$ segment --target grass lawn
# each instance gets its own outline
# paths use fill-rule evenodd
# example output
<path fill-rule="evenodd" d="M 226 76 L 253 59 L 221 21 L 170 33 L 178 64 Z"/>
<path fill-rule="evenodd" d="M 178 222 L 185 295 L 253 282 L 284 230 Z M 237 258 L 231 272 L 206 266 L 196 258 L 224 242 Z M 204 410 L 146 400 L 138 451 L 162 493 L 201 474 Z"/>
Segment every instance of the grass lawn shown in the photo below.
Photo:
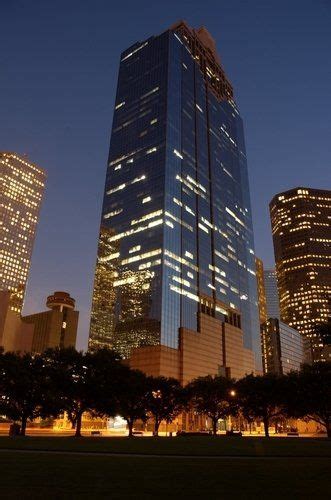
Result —
<path fill-rule="evenodd" d="M 157 438 L 151 437 L 136 437 L 131 439 L 127 437 L 87 437 L 77 438 L 65 436 L 55 437 L 18 437 L 10 438 L 6 436 L 0 436 L 0 449 L 21 449 L 67 451 L 79 451 L 121 453 L 188 455 L 206 455 L 219 456 L 229 455 L 240 456 L 294 456 L 306 458 L 310 456 L 325 457 L 331 457 L 331 440 L 324 438 L 273 438 L 267 439 L 263 437 L 228 437 L 222 436 L 214 437 L 210 436 L 176 437 L 171 438 L 161 437 Z"/>
<path fill-rule="evenodd" d="M 38 437 L 16 438 L 0 437 L 0 498 L 62 499 L 99 498 L 117 499 L 122 498 L 162 498 L 181 499 L 185 498 L 216 499 L 257 498 L 322 499 L 327 498 L 330 491 L 331 457 L 331 442 L 325 439 L 279 438 L 229 438 L 197 437 L 175 438 L 98 438 Z M 78 451 L 146 454 L 146 457 L 107 456 L 75 454 L 69 451 Z M 61 453 L 23 453 L 14 449 L 23 449 L 64 451 Z M 177 455 L 176 457 L 148 457 L 148 454 Z M 194 455 L 193 459 L 179 455 Z M 208 455 L 214 458 L 206 458 L 200 455 Z"/>

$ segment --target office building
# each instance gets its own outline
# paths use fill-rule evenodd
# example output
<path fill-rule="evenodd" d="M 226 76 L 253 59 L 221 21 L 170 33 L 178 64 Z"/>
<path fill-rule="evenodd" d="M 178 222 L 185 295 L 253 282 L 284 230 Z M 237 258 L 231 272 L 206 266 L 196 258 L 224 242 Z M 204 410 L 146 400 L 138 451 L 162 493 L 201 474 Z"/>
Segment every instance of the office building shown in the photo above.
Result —
<path fill-rule="evenodd" d="M 56 291 L 54 294 L 47 297 L 46 305 L 50 310 L 34 314 L 29 315 L 22 317 L 23 322 L 27 324 L 34 324 L 34 329 L 31 347 L 31 351 L 40 353 L 49 348 L 61 347 L 59 348 L 75 347 L 77 334 L 79 313 L 75 308 L 75 301 L 68 293 L 61 291 Z"/>
<path fill-rule="evenodd" d="M 2 231 L 1 238 L 0 290 L 10 292 L 10 306 L 13 311 L 19 314 L 22 310 L 26 284 L 29 271 L 32 251 L 44 188 L 46 176 L 43 170 L 25 158 L 9 152 L 0 152 L 1 193 L 0 198 Z"/>
<path fill-rule="evenodd" d="M 274 270 L 263 270 L 263 263 L 260 259 L 256 258 L 256 267 L 258 287 L 258 296 L 261 336 L 261 341 L 263 368 L 264 373 L 272 372 L 279 375 L 287 373 L 292 370 L 298 370 L 305 361 L 304 350 L 304 340 L 301 334 L 296 330 L 281 321 L 279 317 L 279 307 L 276 274 Z"/>
<path fill-rule="evenodd" d="M 273 269 L 265 269 L 264 272 L 264 278 L 265 292 L 267 313 L 267 317 L 271 317 L 280 319 L 279 300 L 276 271 Z"/>
<path fill-rule="evenodd" d="M 254 371 L 254 353 L 259 367 L 261 357 L 253 235 L 245 148 L 242 121 L 233 98 L 233 89 L 222 68 L 214 41 L 205 28 L 194 30 L 181 21 L 161 34 L 135 44 L 122 53 L 120 65 L 103 204 L 93 298 L 89 349 L 105 345 L 115 348 L 136 367 L 147 370 L 146 366 L 153 366 L 153 373 L 169 374 L 184 370 L 182 361 L 192 348 L 199 359 L 195 364 L 200 375 L 232 368 L 237 374 Z M 226 351 L 221 354 L 223 333 L 231 327 L 236 329 L 235 341 L 241 354 L 233 362 L 239 365 L 230 367 Z M 210 367 L 210 354 L 214 358 Z"/>
<path fill-rule="evenodd" d="M 5 351 L 15 351 L 40 353 L 44 351 L 48 348 L 56 348 L 75 347 L 77 334 L 79 312 L 75 310 L 75 301 L 68 293 L 59 291 L 55 292 L 47 298 L 46 304 L 49 310 L 21 317 L 11 309 L 10 291 L 0 291 L 0 347 L 3 347 Z"/>
<path fill-rule="evenodd" d="M 321 360 L 325 359 L 323 343 L 315 331 L 316 325 L 327 322 L 331 314 L 330 306 L 331 284 L 331 191 L 306 188 L 297 188 L 275 195 L 270 204 L 270 211 L 276 266 L 278 288 L 280 303 L 280 316 L 282 321 L 296 329 L 310 341 L 313 360 Z"/>
<path fill-rule="evenodd" d="M 0 346 L 4 351 L 23 352 L 31 352 L 34 329 L 34 325 L 23 322 L 20 315 L 11 308 L 11 293 L 7 290 L 0 290 Z"/>
<path fill-rule="evenodd" d="M 261 329 L 262 337 L 262 345 L 263 367 L 264 373 L 274 373 L 278 375 L 288 374 L 291 371 L 296 371 L 300 370 L 301 365 L 305 362 L 304 343 L 302 335 L 297 331 L 276 318 L 269 318 L 264 324 Z"/>
<path fill-rule="evenodd" d="M 268 317 L 267 314 L 267 303 L 265 286 L 264 269 L 262 260 L 256 257 L 255 261 L 256 263 L 256 276 L 257 280 L 258 300 L 259 319 L 260 325 L 265 323 Z"/>

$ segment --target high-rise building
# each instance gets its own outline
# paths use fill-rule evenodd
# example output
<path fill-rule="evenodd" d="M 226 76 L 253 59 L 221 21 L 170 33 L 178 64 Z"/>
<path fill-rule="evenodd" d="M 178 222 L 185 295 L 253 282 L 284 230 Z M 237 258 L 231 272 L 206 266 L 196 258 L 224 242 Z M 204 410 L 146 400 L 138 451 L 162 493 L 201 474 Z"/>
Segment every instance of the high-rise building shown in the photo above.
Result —
<path fill-rule="evenodd" d="M 258 289 L 258 303 L 259 317 L 260 325 L 266 322 L 268 317 L 267 312 L 267 303 L 265 285 L 264 272 L 263 261 L 256 257 L 255 261 L 256 265 L 257 291 Z"/>
<path fill-rule="evenodd" d="M 43 170 L 23 157 L 7 152 L 0 152 L 0 163 L 1 185 L 0 199 L 1 215 L 1 239 L 0 290 L 8 290 L 10 294 L 10 307 L 15 313 L 20 313 L 22 309 L 27 278 L 29 272 L 31 256 L 44 188 L 46 176 Z"/>
<path fill-rule="evenodd" d="M 304 339 L 300 333 L 280 320 L 279 315 L 279 306 L 276 273 L 274 270 L 264 270 L 263 263 L 260 259 L 256 258 L 256 269 L 258 288 L 258 299 L 261 334 L 261 343 L 263 367 L 264 374 L 271 372 L 279 375 L 287 373 L 292 370 L 299 370 L 301 366 L 305 361 L 304 347 L 305 347 Z"/>
<path fill-rule="evenodd" d="M 267 313 L 267 317 L 277 318 L 280 319 L 279 301 L 276 270 L 272 269 L 267 269 L 263 271 L 264 273 L 264 278 L 265 292 Z"/>
<path fill-rule="evenodd" d="M 262 326 L 261 331 L 262 345 L 263 367 L 264 373 L 273 373 L 280 375 L 299 370 L 305 361 L 304 346 L 303 336 L 297 331 L 276 318 L 269 318 Z"/>
<path fill-rule="evenodd" d="M 315 331 L 316 325 L 327 322 L 331 311 L 331 191 L 321 190 L 301 187 L 277 194 L 270 203 L 270 211 L 274 245 L 278 287 L 280 302 L 280 317 L 284 322 L 293 327 L 311 341 L 313 360 L 321 360 L 325 359 L 323 343 Z"/>
<path fill-rule="evenodd" d="M 253 371 L 252 356 L 254 352 L 259 367 L 261 356 L 252 224 L 245 147 L 242 121 L 233 98 L 233 90 L 220 63 L 214 41 L 205 28 L 193 29 L 181 21 L 161 34 L 135 44 L 122 53 L 120 65 L 103 204 L 92 308 L 89 348 L 105 345 L 114 347 L 126 357 L 139 358 L 143 362 L 160 366 L 160 356 L 166 352 L 174 360 L 185 344 L 200 350 L 199 358 L 209 360 L 203 351 L 203 339 L 206 331 L 210 353 L 215 352 L 214 368 L 229 368 L 225 351 L 221 354 L 222 343 L 230 327 L 236 329 L 232 347 L 239 352 L 235 362 L 242 365 L 242 372 Z M 201 365 L 201 374 L 212 369 Z"/>

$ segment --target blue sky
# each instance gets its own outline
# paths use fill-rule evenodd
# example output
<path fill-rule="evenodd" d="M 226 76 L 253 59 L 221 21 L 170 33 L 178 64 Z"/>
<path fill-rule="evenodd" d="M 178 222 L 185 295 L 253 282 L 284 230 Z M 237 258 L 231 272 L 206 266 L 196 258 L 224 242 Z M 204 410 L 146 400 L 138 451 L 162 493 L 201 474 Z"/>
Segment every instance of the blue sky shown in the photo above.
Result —
<path fill-rule="evenodd" d="M 252 0 L 221 0 L 152 2 L 89 0 L 1 0 L 0 61 L 0 150 L 11 150 L 27 156 L 48 171 L 47 188 L 35 245 L 24 313 L 43 310 L 46 296 L 57 289 L 69 291 L 77 300 L 77 306 L 81 313 L 78 347 L 85 348 L 88 334 L 89 314 L 104 180 L 120 51 L 133 43 L 163 31 L 178 19 L 184 19 L 195 28 L 204 24 L 215 38 L 224 68 L 235 89 L 235 96 L 244 120 L 254 222 L 256 252 L 268 266 L 273 266 L 273 252 L 267 204 L 275 193 L 299 185 L 330 189 L 331 185 L 331 56 L 331 2 L 327 0 Z"/>

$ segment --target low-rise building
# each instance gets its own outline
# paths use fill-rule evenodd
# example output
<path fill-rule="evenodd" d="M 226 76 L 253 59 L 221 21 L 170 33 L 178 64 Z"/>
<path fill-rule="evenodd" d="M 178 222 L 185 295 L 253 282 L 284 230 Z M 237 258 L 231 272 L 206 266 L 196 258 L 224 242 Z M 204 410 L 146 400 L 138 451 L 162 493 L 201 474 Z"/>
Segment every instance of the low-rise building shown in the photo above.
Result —
<path fill-rule="evenodd" d="M 47 298 L 46 305 L 50 310 L 26 316 L 21 316 L 11 310 L 10 291 L 0 291 L 0 345 L 6 351 L 36 352 L 40 353 L 48 348 L 63 347 L 75 347 L 77 334 L 79 312 L 75 310 L 75 301 L 68 293 L 60 291 L 55 292 Z"/>
<path fill-rule="evenodd" d="M 34 352 L 43 352 L 46 348 L 65 347 L 75 347 L 77 334 L 79 312 L 75 310 L 75 300 L 71 297 L 69 293 L 58 291 L 47 297 L 46 305 L 50 310 L 26 316 L 22 318 L 23 322 L 27 324 L 34 324 L 34 332 L 31 349 Z"/>

